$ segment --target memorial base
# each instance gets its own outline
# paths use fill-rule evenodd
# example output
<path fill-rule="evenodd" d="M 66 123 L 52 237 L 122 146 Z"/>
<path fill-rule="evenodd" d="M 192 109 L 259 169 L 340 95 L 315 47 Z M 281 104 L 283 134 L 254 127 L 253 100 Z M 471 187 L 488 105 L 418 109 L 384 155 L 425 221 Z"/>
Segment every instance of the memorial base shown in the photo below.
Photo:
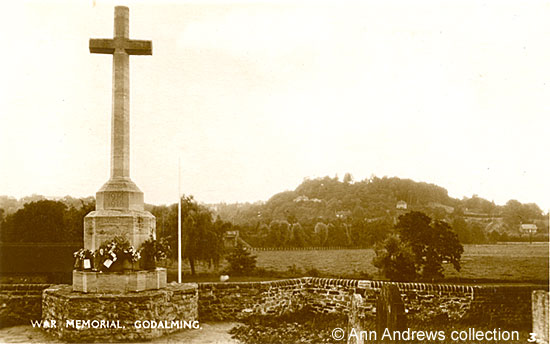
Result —
<path fill-rule="evenodd" d="M 109 293 L 121 293 L 160 289 L 166 287 L 167 275 L 165 268 L 156 268 L 155 270 L 145 271 L 111 272 L 78 271 L 73 269 L 73 291 L 87 293 L 96 293 L 100 292 Z"/>
<path fill-rule="evenodd" d="M 71 285 L 57 285 L 44 290 L 42 305 L 43 329 L 62 341 L 73 342 L 131 342 L 154 339 L 167 334 L 193 326 L 197 327 L 198 311 L 198 286 L 194 283 L 179 284 L 171 282 L 164 289 L 118 294 L 73 292 Z"/>

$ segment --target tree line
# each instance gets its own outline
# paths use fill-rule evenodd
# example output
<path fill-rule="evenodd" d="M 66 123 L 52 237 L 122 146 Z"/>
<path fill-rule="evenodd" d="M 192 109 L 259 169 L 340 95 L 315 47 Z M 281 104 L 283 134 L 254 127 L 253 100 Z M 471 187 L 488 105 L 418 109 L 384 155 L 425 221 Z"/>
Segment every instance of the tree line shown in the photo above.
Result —
<path fill-rule="evenodd" d="M 419 211 L 438 221 L 444 221 L 451 226 L 461 242 L 465 244 L 517 239 L 519 224 L 539 221 L 539 234 L 548 235 L 548 225 L 540 208 L 534 203 L 523 204 L 515 200 L 511 200 L 501 207 L 476 195 L 460 200 L 449 197 L 446 189 L 436 185 L 398 178 L 374 177 L 355 182 L 349 173 L 343 179 L 327 177 L 304 180 L 295 190 L 278 193 L 265 202 L 238 204 L 223 204 L 207 205 L 199 204 L 190 196 L 182 197 L 184 229 L 188 246 L 184 247 L 185 256 L 193 267 L 197 259 L 217 264 L 223 251 L 223 233 L 229 230 L 239 230 L 241 238 L 254 247 L 371 247 L 385 240 L 401 214 L 410 211 Z M 11 242 L 82 242 L 83 217 L 95 208 L 94 197 L 79 199 L 67 196 L 57 201 L 47 200 L 42 196 L 34 195 L 20 200 L 0 195 L 0 241 Z M 156 216 L 158 236 L 170 239 L 173 247 L 177 242 L 177 204 L 156 206 L 145 205 Z M 395 205 L 400 201 L 406 202 L 407 210 L 400 209 Z"/>

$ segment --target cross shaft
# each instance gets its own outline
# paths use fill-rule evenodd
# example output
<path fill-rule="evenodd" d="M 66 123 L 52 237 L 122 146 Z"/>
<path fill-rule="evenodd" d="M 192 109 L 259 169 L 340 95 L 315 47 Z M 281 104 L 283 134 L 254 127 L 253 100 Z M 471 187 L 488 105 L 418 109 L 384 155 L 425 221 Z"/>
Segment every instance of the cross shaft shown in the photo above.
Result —
<path fill-rule="evenodd" d="M 109 54 L 113 54 L 113 79 L 112 102 L 112 121 L 111 144 L 111 179 L 120 178 L 129 179 L 129 100 L 130 94 L 129 85 L 129 55 L 152 55 L 152 42 L 144 40 L 133 40 L 129 39 L 129 8 L 122 6 L 115 7 L 114 33 L 114 39 L 90 39 L 89 44 L 90 53 Z"/>

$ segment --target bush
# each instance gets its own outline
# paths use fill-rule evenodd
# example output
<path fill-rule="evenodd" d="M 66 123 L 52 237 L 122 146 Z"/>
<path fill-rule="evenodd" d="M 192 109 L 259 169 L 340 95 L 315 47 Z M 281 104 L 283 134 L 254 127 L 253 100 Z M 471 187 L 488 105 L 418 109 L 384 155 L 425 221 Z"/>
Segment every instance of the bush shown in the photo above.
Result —
<path fill-rule="evenodd" d="M 291 266 L 288 266 L 287 272 L 290 278 L 291 277 L 300 277 L 303 275 L 303 271 L 298 267 L 297 268 L 296 264 L 292 264 Z"/>
<path fill-rule="evenodd" d="M 254 271 L 256 267 L 256 261 L 257 257 L 252 255 L 250 251 L 239 242 L 236 247 L 226 259 L 230 265 L 229 270 L 229 274 L 236 275 L 236 276 L 243 275 L 251 275 Z"/>
<path fill-rule="evenodd" d="M 317 269 L 312 267 L 313 268 L 309 268 L 306 272 L 306 276 L 309 277 L 319 277 L 321 276 L 321 272 Z"/>

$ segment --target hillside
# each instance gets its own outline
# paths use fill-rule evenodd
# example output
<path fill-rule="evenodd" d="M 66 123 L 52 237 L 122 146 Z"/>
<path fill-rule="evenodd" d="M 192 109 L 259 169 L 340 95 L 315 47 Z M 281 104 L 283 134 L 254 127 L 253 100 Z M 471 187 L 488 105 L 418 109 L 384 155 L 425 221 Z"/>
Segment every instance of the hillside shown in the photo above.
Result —
<path fill-rule="evenodd" d="M 498 205 L 475 195 L 461 200 L 450 197 L 445 188 L 432 184 L 394 177 L 374 177 L 353 183 L 348 174 L 343 181 L 328 177 L 313 179 L 305 179 L 294 191 L 285 191 L 274 195 L 266 203 L 224 204 L 216 204 L 210 206 L 222 219 L 242 227 L 248 239 L 256 243 L 260 229 L 274 222 L 286 222 L 291 226 L 297 224 L 312 236 L 318 223 L 343 227 L 349 242 L 358 242 L 352 237 L 353 227 L 368 227 L 377 224 L 385 228 L 390 228 L 399 215 L 411 210 L 424 212 L 434 219 L 444 220 L 452 224 L 465 242 L 484 242 L 490 240 L 499 240 L 501 236 L 520 236 L 520 223 L 536 223 L 541 232 L 547 233 L 548 224 L 540 208 L 535 203 L 525 204 L 510 199 L 505 205 Z"/>

